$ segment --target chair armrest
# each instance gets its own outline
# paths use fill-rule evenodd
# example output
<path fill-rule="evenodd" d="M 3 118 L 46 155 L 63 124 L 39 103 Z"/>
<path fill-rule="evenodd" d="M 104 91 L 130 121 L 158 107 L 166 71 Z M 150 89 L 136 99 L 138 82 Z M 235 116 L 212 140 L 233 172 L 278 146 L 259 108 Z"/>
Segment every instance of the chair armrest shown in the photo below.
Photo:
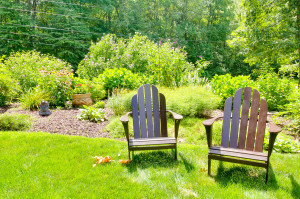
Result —
<path fill-rule="evenodd" d="M 203 124 L 205 126 L 212 126 L 215 121 L 220 118 L 223 118 L 221 117 L 215 117 L 204 121 Z"/>
<path fill-rule="evenodd" d="M 275 124 L 274 123 L 270 123 L 270 127 L 268 131 L 271 133 L 277 133 L 281 132 L 282 129 Z"/>
<path fill-rule="evenodd" d="M 121 123 L 122 122 L 124 129 L 126 138 L 128 143 L 129 143 L 129 128 L 128 126 L 129 118 L 128 116 L 133 113 L 131 112 L 127 112 L 125 115 L 120 118 Z"/>
<path fill-rule="evenodd" d="M 169 110 L 165 110 L 168 112 L 172 114 L 172 116 L 175 120 L 179 120 L 183 119 L 183 116 L 180 115 L 176 113 Z"/>
<path fill-rule="evenodd" d="M 127 112 L 125 115 L 120 118 L 120 120 L 122 123 L 127 122 L 129 122 L 129 117 L 128 116 L 133 113 L 131 112 Z"/>
<path fill-rule="evenodd" d="M 203 124 L 205 127 L 206 132 L 207 142 L 209 149 L 212 145 L 212 131 L 213 123 L 218 119 L 222 117 L 215 117 L 204 121 Z"/>
<path fill-rule="evenodd" d="M 177 140 L 179 130 L 179 126 L 180 122 L 183 118 L 184 117 L 176 113 L 169 110 L 167 110 L 165 111 L 171 113 L 175 121 L 175 137 Z"/>
<path fill-rule="evenodd" d="M 268 157 L 270 157 L 272 153 L 273 148 L 275 141 L 276 138 L 279 132 L 281 132 L 282 129 L 275 124 L 274 123 L 270 123 L 269 134 L 270 132 L 269 139 L 268 153 Z"/>

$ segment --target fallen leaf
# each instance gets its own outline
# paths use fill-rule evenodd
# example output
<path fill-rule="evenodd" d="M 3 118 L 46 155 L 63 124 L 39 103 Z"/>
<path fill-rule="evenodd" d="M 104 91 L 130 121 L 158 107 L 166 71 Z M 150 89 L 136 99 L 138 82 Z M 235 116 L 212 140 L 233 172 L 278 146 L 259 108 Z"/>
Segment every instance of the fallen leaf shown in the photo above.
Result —
<path fill-rule="evenodd" d="M 100 164 L 107 163 L 112 161 L 112 158 L 108 156 L 104 157 L 104 158 L 101 156 L 96 156 L 94 157 L 97 162 L 95 162 L 97 163 L 92 166 L 94 167 L 98 164 Z"/>
<path fill-rule="evenodd" d="M 128 164 L 132 161 L 130 160 L 125 160 L 123 159 L 119 161 L 121 164 Z"/>

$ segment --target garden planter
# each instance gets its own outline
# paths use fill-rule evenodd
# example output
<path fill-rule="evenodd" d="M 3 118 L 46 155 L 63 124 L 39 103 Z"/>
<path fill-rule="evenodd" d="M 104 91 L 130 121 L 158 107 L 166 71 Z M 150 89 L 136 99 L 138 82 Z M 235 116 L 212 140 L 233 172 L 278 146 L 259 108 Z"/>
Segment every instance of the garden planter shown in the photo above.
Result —
<path fill-rule="evenodd" d="M 91 94 L 89 93 L 85 94 L 74 94 L 72 97 L 73 101 L 72 99 L 72 105 L 75 106 L 80 106 L 85 105 L 89 106 L 93 104 L 92 103 Z"/>

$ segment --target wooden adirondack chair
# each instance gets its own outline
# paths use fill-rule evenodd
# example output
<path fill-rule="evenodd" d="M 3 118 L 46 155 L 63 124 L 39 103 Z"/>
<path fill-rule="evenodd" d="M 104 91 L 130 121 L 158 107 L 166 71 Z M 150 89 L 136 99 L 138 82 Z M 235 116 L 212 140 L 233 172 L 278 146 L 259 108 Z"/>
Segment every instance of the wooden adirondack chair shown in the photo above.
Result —
<path fill-rule="evenodd" d="M 177 140 L 180 120 L 183 118 L 182 116 L 166 109 L 166 103 L 164 95 L 160 93 L 158 93 L 158 89 L 152 85 L 147 84 L 138 88 L 138 93 L 132 97 L 132 112 L 127 113 L 122 117 L 120 119 L 124 127 L 126 138 L 128 142 L 128 149 L 129 161 L 130 159 L 130 151 L 144 150 L 167 149 L 175 149 L 175 159 L 177 159 Z M 171 113 L 175 121 L 175 137 L 168 137 L 167 126 L 167 118 L 166 114 L 167 112 Z M 130 139 L 128 125 L 129 120 L 128 116 L 130 115 L 133 117 L 134 139 Z M 151 93 L 151 86 L 152 88 L 152 96 Z"/>
<path fill-rule="evenodd" d="M 228 98 L 225 103 L 222 133 L 221 146 L 212 146 L 212 128 L 214 121 L 218 118 L 214 118 L 204 121 L 203 123 L 206 129 L 207 139 L 209 149 L 208 158 L 208 175 L 211 175 L 211 159 L 217 160 L 243 164 L 266 168 L 266 184 L 268 179 L 268 171 L 269 161 L 277 134 L 281 131 L 281 128 L 276 126 L 275 124 L 270 124 L 269 133 L 270 131 L 268 153 L 263 153 L 263 146 L 265 129 L 267 121 L 267 102 L 263 99 L 260 100 L 260 95 L 258 91 L 254 89 L 252 99 L 250 117 L 249 116 L 251 93 L 251 87 L 245 87 L 244 92 L 243 103 L 241 117 L 240 114 L 240 110 L 242 98 L 242 88 L 237 90 L 234 97 L 233 111 L 231 113 L 233 97 Z"/>

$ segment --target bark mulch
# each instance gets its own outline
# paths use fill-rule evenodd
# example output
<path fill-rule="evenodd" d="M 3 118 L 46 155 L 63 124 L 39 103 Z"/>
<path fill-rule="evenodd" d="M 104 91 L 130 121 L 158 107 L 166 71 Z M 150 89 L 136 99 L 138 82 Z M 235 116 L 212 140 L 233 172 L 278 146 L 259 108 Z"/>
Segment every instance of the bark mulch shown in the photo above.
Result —
<path fill-rule="evenodd" d="M 13 104 L 4 108 L 0 108 L 0 113 L 14 113 L 31 115 L 34 118 L 33 125 L 28 131 L 33 132 L 46 132 L 58 134 L 70 135 L 90 137 L 109 137 L 109 133 L 104 131 L 105 127 L 108 123 L 108 120 L 100 123 L 95 123 L 87 121 L 81 121 L 76 117 L 81 113 L 80 109 L 74 108 L 67 110 L 57 110 L 59 109 L 51 110 L 52 114 L 49 116 L 40 116 L 38 111 L 34 111 L 24 110 L 18 108 L 18 104 Z M 109 109 L 104 109 L 107 118 L 111 117 L 112 113 Z"/>

